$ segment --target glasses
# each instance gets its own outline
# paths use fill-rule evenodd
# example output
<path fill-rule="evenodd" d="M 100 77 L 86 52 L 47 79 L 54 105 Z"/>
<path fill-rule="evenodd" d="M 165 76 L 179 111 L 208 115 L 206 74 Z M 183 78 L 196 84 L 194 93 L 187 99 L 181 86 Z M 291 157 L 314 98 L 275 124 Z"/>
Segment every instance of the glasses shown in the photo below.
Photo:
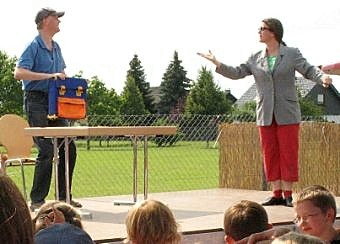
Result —
<path fill-rule="evenodd" d="M 311 214 L 303 216 L 303 217 L 298 216 L 292 221 L 296 224 L 298 224 L 304 222 L 308 223 L 310 220 L 312 218 L 320 214 L 321 213 L 314 213 L 316 214 Z"/>
<path fill-rule="evenodd" d="M 257 30 L 259 30 L 259 32 L 266 30 L 271 31 L 271 29 L 266 27 L 261 27 Z"/>

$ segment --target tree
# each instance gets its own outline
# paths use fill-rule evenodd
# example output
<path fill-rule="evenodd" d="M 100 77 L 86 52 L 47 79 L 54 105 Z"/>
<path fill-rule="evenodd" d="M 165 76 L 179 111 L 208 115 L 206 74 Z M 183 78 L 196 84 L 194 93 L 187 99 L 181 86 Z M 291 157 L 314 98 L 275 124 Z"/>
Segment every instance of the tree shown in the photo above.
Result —
<path fill-rule="evenodd" d="M 99 80 L 97 76 L 93 76 L 89 82 L 88 91 L 87 90 L 88 95 L 87 99 L 88 107 L 88 114 L 93 115 L 112 115 L 119 114 L 120 106 L 120 102 L 119 97 L 116 93 L 114 89 L 109 90 L 105 86 L 103 82 Z"/>
<path fill-rule="evenodd" d="M 199 71 L 199 75 L 196 83 L 194 83 L 187 98 L 185 109 L 185 112 L 189 114 L 195 114 L 210 115 L 223 114 L 230 110 L 231 106 L 227 100 L 225 93 L 214 83 L 213 78 L 212 72 L 207 70 L 206 67 L 201 67 L 203 68 Z"/>
<path fill-rule="evenodd" d="M 181 65 L 182 61 L 179 60 L 177 51 L 175 51 L 173 61 L 171 62 L 163 76 L 161 84 L 161 95 L 159 104 L 158 109 L 160 113 L 171 113 L 176 107 L 180 107 L 179 112 L 183 112 L 182 109 L 184 110 L 184 102 L 188 92 L 187 90 L 190 86 L 190 80 L 186 77 L 186 73 L 187 73 Z"/>
<path fill-rule="evenodd" d="M 234 106 L 232 112 L 232 116 L 234 120 L 248 122 L 255 122 L 256 120 L 256 102 L 254 101 L 249 101 L 244 104 L 244 105 L 240 107 Z"/>
<path fill-rule="evenodd" d="M 16 80 L 13 75 L 14 67 L 15 69 L 16 57 L 12 58 L 8 56 L 5 52 L 0 52 L 0 110 L 0 116 L 8 113 L 12 113 L 20 115 L 23 115 L 23 94 L 21 81 Z"/>
<path fill-rule="evenodd" d="M 300 94 L 298 91 L 299 99 L 301 114 L 303 116 L 310 116 L 314 117 L 320 116 L 324 114 L 324 109 L 316 104 L 315 103 L 313 100 L 307 97 L 303 98 Z"/>
<path fill-rule="evenodd" d="M 151 95 L 150 84 L 146 81 L 143 66 L 142 68 L 141 62 L 138 58 L 138 55 L 135 54 L 133 58 L 129 63 L 130 67 L 130 68 L 127 73 L 127 77 L 130 76 L 134 79 L 137 86 L 142 96 L 145 108 L 146 109 L 151 113 L 155 112 L 154 100 L 152 96 Z"/>
<path fill-rule="evenodd" d="M 142 95 L 137 86 L 132 76 L 128 76 L 125 85 L 124 89 L 121 95 L 121 99 L 122 103 L 121 108 L 121 114 L 135 115 L 146 114 L 147 112 L 144 105 Z"/>

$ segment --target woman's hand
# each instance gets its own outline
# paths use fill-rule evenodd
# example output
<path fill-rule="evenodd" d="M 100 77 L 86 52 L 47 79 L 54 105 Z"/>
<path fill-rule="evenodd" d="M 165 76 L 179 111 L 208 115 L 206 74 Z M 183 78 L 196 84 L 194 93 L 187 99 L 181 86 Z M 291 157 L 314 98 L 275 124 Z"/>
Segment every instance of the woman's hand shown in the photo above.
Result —
<path fill-rule="evenodd" d="M 329 76 L 324 76 L 322 79 L 323 86 L 326 88 L 328 88 L 332 83 L 332 78 Z"/>
<path fill-rule="evenodd" d="M 209 52 L 210 53 L 205 54 L 198 52 L 196 53 L 200 56 L 205 58 L 213 63 L 218 67 L 216 68 L 219 68 L 221 64 L 216 58 L 211 51 L 210 49 Z"/>

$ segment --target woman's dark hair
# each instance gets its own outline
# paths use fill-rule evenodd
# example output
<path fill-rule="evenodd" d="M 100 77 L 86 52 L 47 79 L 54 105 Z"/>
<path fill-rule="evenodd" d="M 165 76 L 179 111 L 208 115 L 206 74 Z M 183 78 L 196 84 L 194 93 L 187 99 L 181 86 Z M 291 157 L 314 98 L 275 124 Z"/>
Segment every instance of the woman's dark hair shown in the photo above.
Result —
<path fill-rule="evenodd" d="M 0 174 L 0 239 L 0 243 L 13 244 L 19 243 L 24 244 L 33 244 L 33 228 L 32 224 L 31 217 L 28 207 L 24 198 L 20 191 L 13 181 L 7 176 L 1 173 Z"/>
<path fill-rule="evenodd" d="M 266 24 L 269 27 L 270 31 L 274 33 L 276 39 L 279 43 L 284 45 L 285 47 L 286 45 L 286 43 L 282 40 L 284 31 L 283 28 L 282 24 L 279 19 L 273 18 L 267 18 L 261 21 Z"/>

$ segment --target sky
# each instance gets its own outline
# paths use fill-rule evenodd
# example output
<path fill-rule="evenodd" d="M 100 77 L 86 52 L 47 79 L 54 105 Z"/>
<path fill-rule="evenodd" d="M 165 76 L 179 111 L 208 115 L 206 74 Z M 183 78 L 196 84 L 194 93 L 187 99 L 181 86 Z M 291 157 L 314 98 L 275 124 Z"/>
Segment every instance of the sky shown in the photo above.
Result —
<path fill-rule="evenodd" d="M 340 1 L 330 0 L 317 1 L 313 0 L 208 0 L 81 0 L 3 0 L 1 4 L 0 22 L 1 26 L 0 49 L 9 55 L 19 57 L 28 43 L 38 34 L 34 21 L 36 13 L 43 7 L 50 7 L 60 11 L 65 11 L 65 15 L 61 18 L 60 31 L 54 37 L 61 47 L 67 67 L 66 72 L 70 77 L 82 70 L 84 78 L 90 78 L 96 75 L 110 88 L 114 88 L 119 95 L 123 89 L 129 64 L 135 54 L 138 56 L 150 86 L 159 86 L 168 66 L 173 59 L 176 50 L 189 79 L 197 80 L 199 70 L 204 66 L 213 72 L 214 80 L 222 90 L 229 89 L 234 96 L 238 98 L 254 83 L 252 77 L 234 81 L 216 74 L 214 65 L 195 53 L 200 52 L 211 50 L 219 60 L 226 64 L 237 65 L 247 60 L 251 53 L 263 48 L 263 44 L 259 43 L 258 28 L 263 18 L 274 17 L 280 19 L 284 27 L 284 40 L 288 46 L 297 47 L 309 62 L 316 65 L 340 62 Z M 340 91 L 340 76 L 332 76 L 335 87 Z"/>

